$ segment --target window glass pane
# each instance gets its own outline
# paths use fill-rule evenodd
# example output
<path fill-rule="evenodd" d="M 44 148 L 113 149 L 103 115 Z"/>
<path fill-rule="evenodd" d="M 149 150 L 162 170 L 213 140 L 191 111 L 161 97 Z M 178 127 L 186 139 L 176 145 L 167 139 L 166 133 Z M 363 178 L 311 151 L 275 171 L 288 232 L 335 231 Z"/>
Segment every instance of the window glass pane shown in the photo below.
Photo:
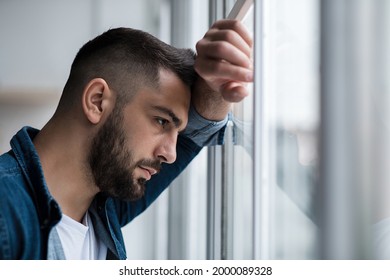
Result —
<path fill-rule="evenodd" d="M 256 28 L 262 28 L 263 39 L 255 41 L 262 44 L 261 48 L 254 47 L 256 55 L 262 55 L 261 65 L 255 65 L 255 71 L 262 71 L 262 85 L 256 85 L 256 93 L 253 92 L 253 85 L 248 85 L 251 93 L 244 101 L 233 106 L 232 146 L 227 142 L 224 148 L 225 166 L 225 183 L 227 206 L 227 236 L 228 258 L 241 259 L 250 259 L 255 256 L 254 241 L 256 239 L 255 222 L 261 222 L 261 232 L 267 232 L 262 238 L 261 244 L 267 244 L 267 248 L 260 246 L 260 250 L 267 250 L 260 255 L 274 259 L 308 259 L 317 257 L 318 232 L 314 208 L 314 196 L 317 184 L 317 168 L 318 156 L 317 151 L 319 116 L 319 34 L 318 1 L 308 0 L 289 1 L 285 0 L 263 0 L 262 19 L 256 19 Z M 254 33 L 254 14 L 252 9 L 248 14 L 244 22 L 250 32 Z M 254 221 L 255 204 L 262 203 L 262 215 L 267 215 L 267 219 Z M 254 170 L 254 147 L 261 148 L 261 164 L 257 163 L 259 170 Z M 262 108 L 254 108 L 254 94 L 261 95 Z M 261 201 L 254 201 L 254 188 L 261 189 Z M 260 186 L 253 186 L 256 172 L 261 173 Z M 254 110 L 261 110 L 262 121 L 254 120 Z M 261 132 L 261 139 L 254 139 L 254 127 Z"/>
<path fill-rule="evenodd" d="M 231 170 L 233 184 L 231 197 L 232 209 L 232 217 L 231 224 L 233 224 L 230 250 L 231 250 L 229 257 L 236 259 L 249 259 L 253 258 L 253 189 L 253 144 L 253 88 L 253 84 L 248 84 L 250 95 L 241 102 L 234 105 L 232 110 L 234 127 L 232 138 L 234 144 L 231 151 L 232 171 Z M 254 26 L 253 6 L 248 12 L 243 21 L 249 32 L 253 34 Z"/>
<path fill-rule="evenodd" d="M 285 0 L 265 0 L 264 5 L 264 106 L 266 114 L 265 132 L 269 140 L 268 155 L 268 174 L 271 190 L 271 226 L 270 230 L 271 242 L 271 258 L 280 259 L 288 259 L 295 258 L 302 259 L 315 257 L 316 253 L 317 233 L 316 218 L 314 214 L 314 194 L 316 190 L 318 157 L 317 152 L 319 113 L 319 35 L 318 1 L 308 0 L 289 1 Z"/>

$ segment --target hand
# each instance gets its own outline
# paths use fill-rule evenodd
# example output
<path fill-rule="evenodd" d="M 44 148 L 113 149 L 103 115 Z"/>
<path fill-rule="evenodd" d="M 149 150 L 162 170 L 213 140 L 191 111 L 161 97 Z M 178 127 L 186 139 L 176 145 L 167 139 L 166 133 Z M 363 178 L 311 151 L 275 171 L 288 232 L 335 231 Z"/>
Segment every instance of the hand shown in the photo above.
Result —
<path fill-rule="evenodd" d="M 234 20 L 220 20 L 215 23 L 200 41 L 196 44 L 197 56 L 195 63 L 195 69 L 212 90 L 220 93 L 226 102 L 239 102 L 249 94 L 245 84 L 253 81 L 253 75 L 251 55 L 252 51 L 252 38 L 244 25 L 240 21 Z"/>

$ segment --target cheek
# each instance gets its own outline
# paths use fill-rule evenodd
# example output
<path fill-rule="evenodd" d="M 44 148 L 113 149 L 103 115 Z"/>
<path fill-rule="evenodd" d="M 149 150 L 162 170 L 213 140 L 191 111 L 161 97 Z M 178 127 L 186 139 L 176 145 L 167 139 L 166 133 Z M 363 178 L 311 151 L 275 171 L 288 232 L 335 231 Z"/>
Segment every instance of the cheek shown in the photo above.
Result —
<path fill-rule="evenodd" d="M 149 132 L 148 134 L 146 130 L 139 129 L 138 133 L 134 133 L 131 137 L 128 138 L 128 141 L 126 147 L 127 150 L 130 151 L 133 156 L 133 163 L 135 163 L 141 160 L 151 158 L 153 154 L 154 145 L 151 134 Z"/>
<path fill-rule="evenodd" d="M 134 161 L 136 162 L 143 159 L 153 159 L 154 151 L 162 140 L 163 135 L 158 131 L 151 121 L 146 118 L 140 116 L 131 120 L 127 120 L 125 124 L 125 132 L 127 136 L 127 146 L 126 148 L 132 151 Z"/>

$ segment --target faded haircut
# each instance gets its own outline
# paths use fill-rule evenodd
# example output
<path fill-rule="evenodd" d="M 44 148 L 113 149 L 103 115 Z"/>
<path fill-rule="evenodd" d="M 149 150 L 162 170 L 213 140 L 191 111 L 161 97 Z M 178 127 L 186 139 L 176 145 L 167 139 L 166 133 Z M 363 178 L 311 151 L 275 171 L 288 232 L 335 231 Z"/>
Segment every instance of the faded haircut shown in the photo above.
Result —
<path fill-rule="evenodd" d="M 58 108 L 60 110 L 66 110 L 70 108 L 79 100 L 84 89 L 88 82 L 95 78 L 103 78 L 108 83 L 109 87 L 115 91 L 117 95 L 117 100 L 116 104 L 127 104 L 139 89 L 144 86 L 158 87 L 159 83 L 159 70 L 164 69 L 169 70 L 176 74 L 190 89 L 197 76 L 193 66 L 194 65 L 195 53 L 190 49 L 184 49 L 176 48 L 163 42 L 150 34 L 139 30 L 121 27 L 121 28 L 110 29 L 87 43 L 79 50 L 72 64 L 70 74 L 63 91 Z"/>

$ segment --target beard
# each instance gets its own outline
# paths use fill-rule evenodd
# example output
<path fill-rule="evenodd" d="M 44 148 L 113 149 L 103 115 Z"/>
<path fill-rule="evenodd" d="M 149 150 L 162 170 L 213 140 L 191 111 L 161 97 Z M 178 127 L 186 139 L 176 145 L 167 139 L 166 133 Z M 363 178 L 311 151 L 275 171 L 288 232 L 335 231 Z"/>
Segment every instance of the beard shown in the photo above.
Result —
<path fill-rule="evenodd" d="M 150 167 L 158 171 L 160 170 L 161 164 L 159 160 L 144 159 L 134 162 L 132 150 L 126 148 L 128 140 L 124 131 L 123 124 L 123 115 L 122 110 L 115 108 L 93 139 L 88 158 L 89 165 L 95 184 L 101 192 L 119 199 L 129 201 L 134 201 L 139 199 L 144 195 L 146 179 L 142 178 L 134 178 L 133 174 L 135 169 L 138 166 Z"/>

